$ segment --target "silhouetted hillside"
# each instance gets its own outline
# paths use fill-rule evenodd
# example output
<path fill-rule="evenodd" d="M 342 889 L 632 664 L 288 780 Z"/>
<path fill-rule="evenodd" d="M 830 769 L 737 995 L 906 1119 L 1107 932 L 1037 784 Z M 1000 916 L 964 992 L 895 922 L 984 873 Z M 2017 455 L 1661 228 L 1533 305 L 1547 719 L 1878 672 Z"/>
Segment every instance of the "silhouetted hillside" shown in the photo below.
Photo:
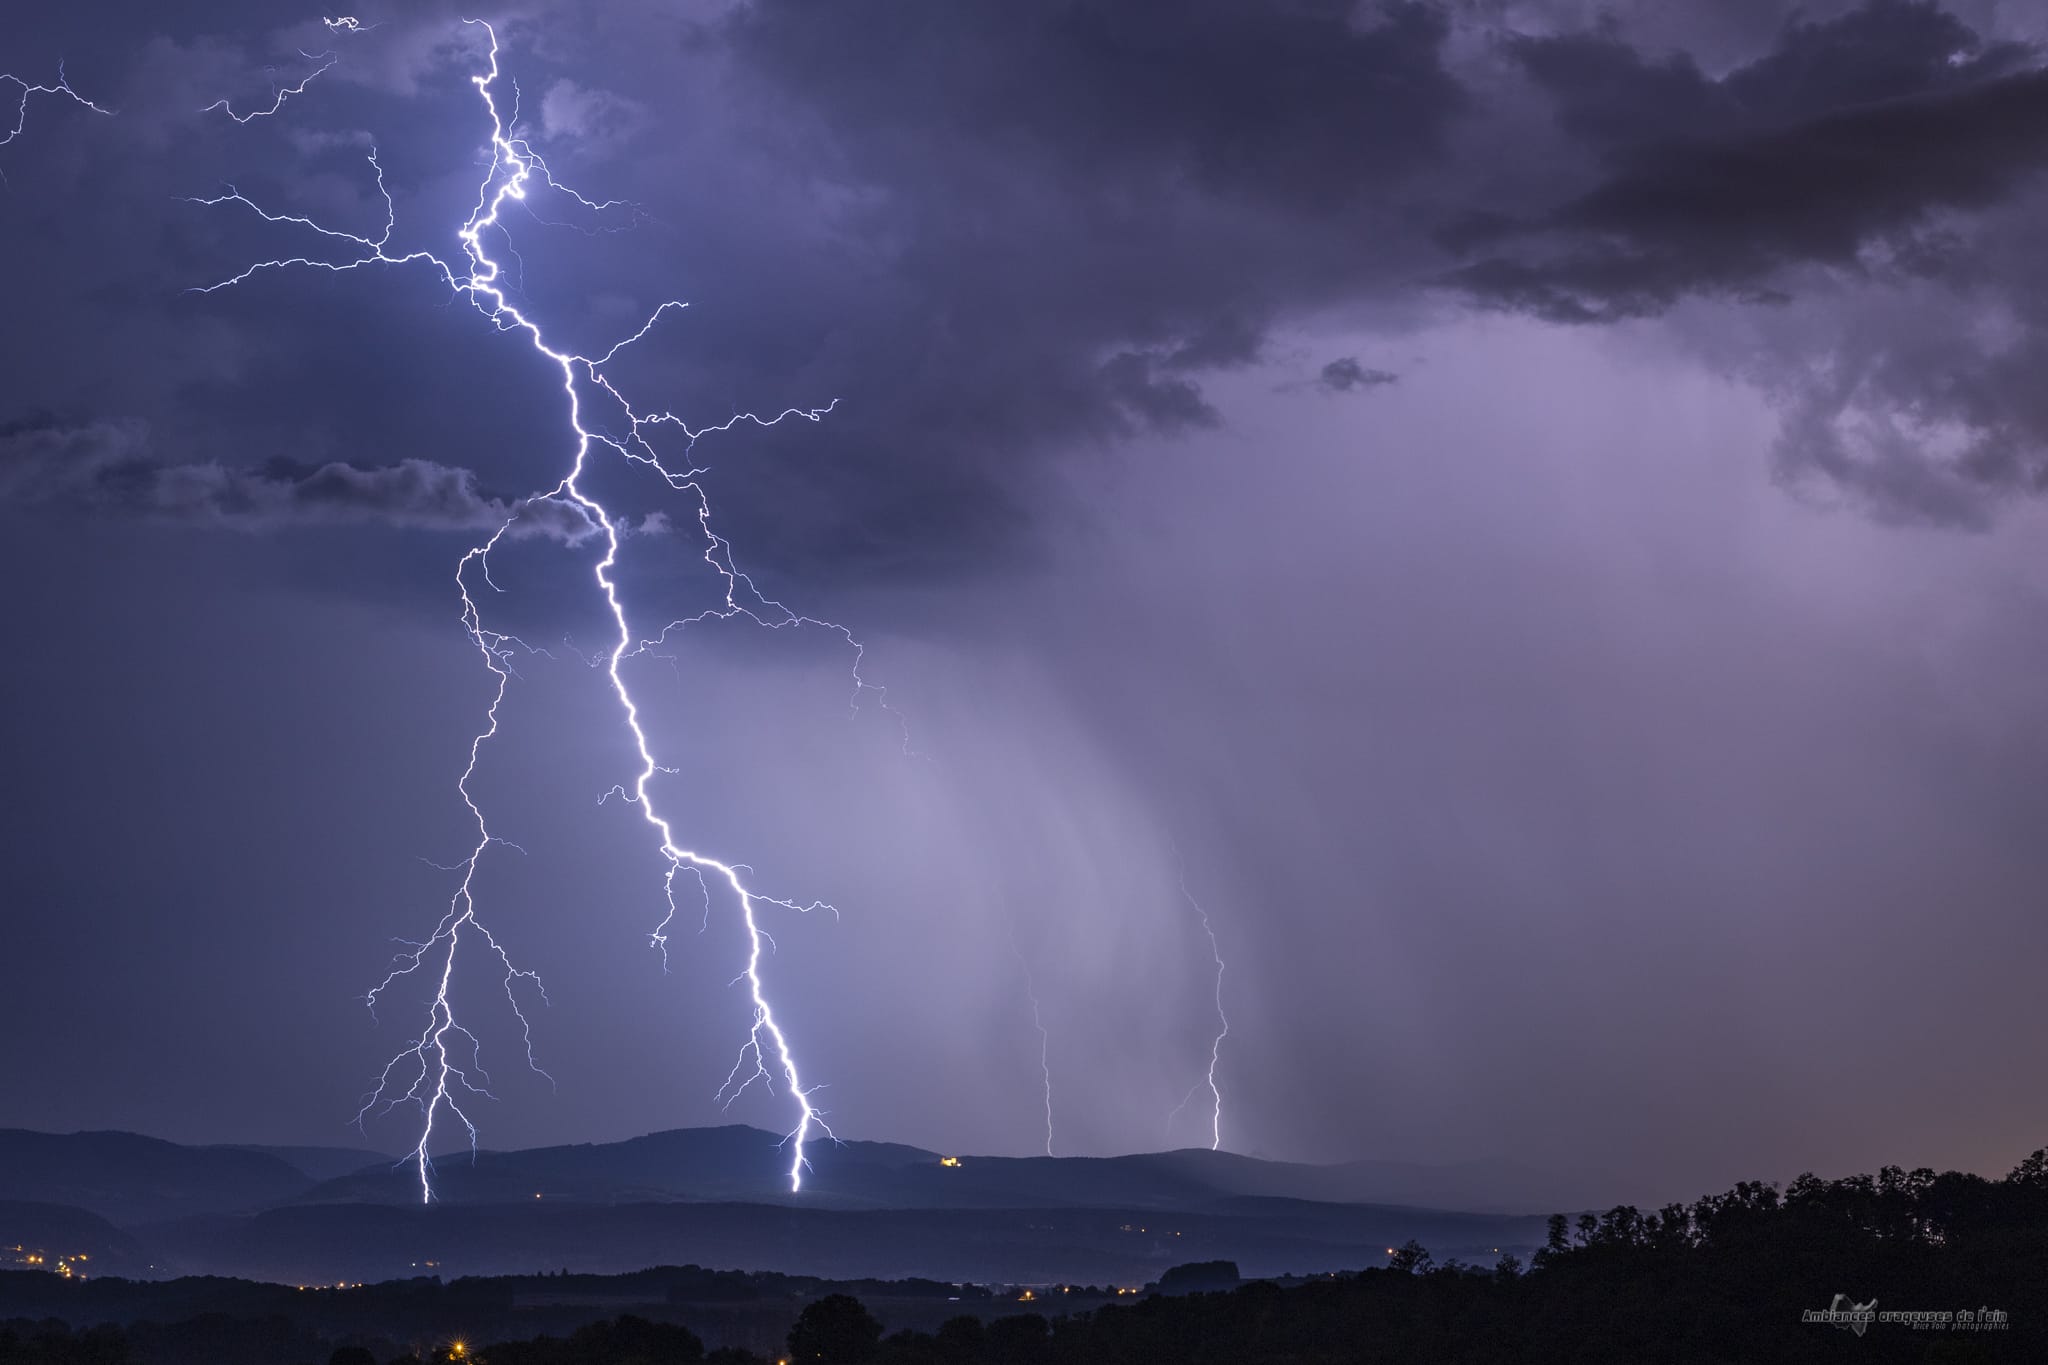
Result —
<path fill-rule="evenodd" d="M 418 1274 L 504 1274 L 554 1268 L 606 1273 L 687 1261 L 838 1277 L 925 1275 L 949 1279 L 1145 1281 L 1170 1264 L 1200 1256 L 1237 1260 L 1252 1274 L 1367 1264 L 1411 1237 L 1485 1256 L 1496 1246 L 1533 1247 L 1537 1225 L 1527 1217 L 1457 1214 L 1417 1206 L 1420 1192 L 1472 1192 L 1501 1173 L 1391 1165 L 1305 1167 L 1201 1150 L 1102 1158 L 951 1158 L 903 1144 L 816 1142 L 800 1196 L 788 1191 L 789 1151 L 777 1135 L 738 1125 L 657 1133 L 623 1142 L 446 1156 L 436 1164 L 434 1206 L 422 1210 L 417 1174 L 408 1165 L 355 1149 L 188 1148 L 122 1133 L 0 1134 L 0 1193 L 100 1212 L 137 1235 L 138 1274 L 205 1273 L 326 1284 Z M 316 1183 L 309 1171 L 346 1169 L 345 1174 Z"/>
<path fill-rule="evenodd" d="M 1227 1201 L 1219 1212 L 1180 1212 L 1124 1208 L 865 1210 L 700 1202 L 601 1205 L 529 1200 L 497 1205 L 304 1204 L 247 1217 L 195 1218 L 137 1229 L 157 1259 L 182 1271 L 312 1284 L 379 1280 L 414 1275 L 505 1275 L 565 1268 L 588 1273 L 619 1273 L 651 1265 L 697 1263 L 844 1279 L 872 1277 L 1039 1283 L 1064 1280 L 1143 1284 L 1172 1264 L 1193 1259 L 1234 1259 L 1251 1275 L 1384 1263 L 1388 1249 L 1414 1237 L 1473 1258 L 1533 1249 L 1541 1240 L 1543 1219 L 1367 1206 L 1335 1206 L 1267 1200 Z"/>
<path fill-rule="evenodd" d="M 35 1202 L 0 1201 L 0 1268 L 38 1267 L 53 1274 L 60 1265 L 80 1274 L 149 1278 L 154 1270 L 136 1239 L 90 1211 L 69 1206 Z"/>
<path fill-rule="evenodd" d="M 312 1181 L 325 1181 L 339 1178 L 369 1167 L 390 1166 L 394 1159 L 386 1154 L 367 1149 L 320 1146 L 270 1146 L 250 1144 L 224 1144 L 223 1150 L 252 1152 L 273 1156 L 284 1161 Z"/>
<path fill-rule="evenodd" d="M 275 1154 L 227 1147 L 190 1147 L 123 1132 L 46 1133 L 0 1128 L 0 1199 L 77 1206 L 123 1225 L 194 1214 L 250 1211 L 274 1205 L 303 1193 L 315 1182 Z"/>
<path fill-rule="evenodd" d="M 788 1197 L 789 1155 L 780 1137 L 755 1128 L 733 1125 L 711 1128 L 672 1130 L 614 1143 L 565 1145 L 508 1152 L 455 1153 L 438 1158 L 434 1179 L 436 1197 L 444 1203 L 500 1203 L 544 1197 L 589 1202 L 637 1202 L 660 1199 L 776 1201 Z M 902 1173 L 923 1167 L 938 1170 L 938 1155 L 894 1144 L 856 1142 L 812 1147 L 814 1171 L 806 1179 L 805 1202 L 899 1205 L 893 1194 L 912 1190 Z M 386 1163 L 325 1182 L 300 1196 L 301 1202 L 376 1202 L 407 1205 L 419 1202 L 418 1177 L 411 1166 Z"/>
<path fill-rule="evenodd" d="M 856 1294 L 895 1323 L 932 1329 L 962 1313 L 1026 1312 L 1013 1294 L 929 1281 L 833 1281 L 768 1273 L 750 1274 L 686 1266 L 607 1277 L 550 1275 L 437 1282 L 431 1278 L 313 1290 L 216 1278 L 145 1283 L 59 1280 L 56 1276 L 0 1273 L 0 1365 L 321 1365 L 340 1344 L 372 1348 L 372 1362 L 387 1362 L 431 1343 L 531 1338 L 547 1332 L 561 1338 L 624 1313 L 689 1325 L 714 1344 L 775 1348 L 804 1304 L 829 1293 Z M 95 1325 L 92 1332 L 128 1348 L 85 1357 L 7 1350 L 6 1339 L 65 1336 L 58 1324 Z M 1116 1297 L 1113 1291 L 1065 1294 L 1062 1301 L 1078 1307 Z M 627 1365 L 610 1355 L 586 1352 L 576 1365 Z M 690 1356 L 654 1356 L 659 1365 L 682 1365 Z"/>
<path fill-rule="evenodd" d="M 813 1143 L 800 1203 L 806 1207 L 943 1209 L 1047 1207 L 1194 1208 L 1226 1196 L 1266 1196 L 1323 1202 L 1396 1204 L 1491 1211 L 1536 1211 L 1559 1203 L 1536 1174 L 1494 1165 L 1431 1166 L 1369 1161 L 1326 1167 L 1276 1162 L 1201 1149 L 1114 1157 L 960 1157 L 958 1166 L 941 1165 L 941 1154 L 895 1143 Z M 591 1202 L 630 1202 L 658 1199 L 789 1202 L 787 1151 L 778 1135 L 739 1125 L 663 1132 L 621 1142 L 444 1156 L 436 1165 L 436 1197 L 447 1203 L 503 1203 L 535 1196 Z M 359 1170 L 305 1192 L 300 1202 L 417 1202 L 419 1182 L 409 1167 L 383 1166 Z"/>

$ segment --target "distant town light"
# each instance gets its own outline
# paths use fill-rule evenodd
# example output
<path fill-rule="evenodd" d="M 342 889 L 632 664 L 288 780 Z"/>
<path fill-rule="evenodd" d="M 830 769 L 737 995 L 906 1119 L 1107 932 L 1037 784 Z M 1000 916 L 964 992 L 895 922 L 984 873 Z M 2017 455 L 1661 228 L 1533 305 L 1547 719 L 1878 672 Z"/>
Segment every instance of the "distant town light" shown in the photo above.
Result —
<path fill-rule="evenodd" d="M 958 1168 L 962 1166 L 962 1160 L 955 1156 L 945 1156 L 941 1158 L 940 1163 L 942 1167 L 951 1168 Z"/>

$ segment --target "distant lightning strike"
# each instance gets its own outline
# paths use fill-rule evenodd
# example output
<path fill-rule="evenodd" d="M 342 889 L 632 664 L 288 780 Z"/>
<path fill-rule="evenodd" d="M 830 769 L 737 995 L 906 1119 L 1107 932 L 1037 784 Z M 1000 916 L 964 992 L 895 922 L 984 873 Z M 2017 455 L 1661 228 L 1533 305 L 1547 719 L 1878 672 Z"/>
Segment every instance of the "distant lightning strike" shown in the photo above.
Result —
<path fill-rule="evenodd" d="M 1033 1025 L 1040 1043 L 1039 1060 L 1042 1080 L 1045 1123 L 1044 1155 L 1050 1157 L 1055 1155 L 1053 1084 L 1049 1058 L 1049 1032 L 1044 1024 L 1033 972 L 1016 939 L 1013 923 L 1009 935 L 1009 947 L 1023 974 Z"/>
<path fill-rule="evenodd" d="M 1197 1082 L 1169 1116 L 1169 1126 L 1206 1084 L 1212 1099 L 1212 1150 L 1220 1150 L 1223 1100 L 1218 1081 L 1221 1048 L 1230 1031 L 1229 1022 L 1223 1003 L 1223 986 L 1225 963 L 1208 913 L 1187 885 L 1185 864 L 1182 860 L 1179 870 L 1179 885 L 1183 896 L 1194 910 L 1211 949 L 1215 969 L 1213 997 L 1218 1030 L 1213 1039 L 1210 1059 L 1205 1080 Z"/>
<path fill-rule="evenodd" d="M 714 531 L 701 468 L 668 469 L 647 436 L 670 427 L 690 441 L 746 421 L 768 427 L 793 416 L 817 421 L 833 408 L 789 409 L 769 419 L 743 413 L 715 426 L 694 429 L 671 413 L 640 414 L 606 375 L 603 368 L 681 302 L 663 302 L 636 332 L 595 358 L 555 348 L 507 296 L 488 239 L 506 233 L 499 216 L 508 204 L 522 203 L 536 182 L 594 211 L 608 206 L 563 187 L 525 141 L 512 136 L 498 105 L 499 45 L 489 23 L 467 19 L 489 36 L 488 68 L 470 78 L 489 116 L 491 157 L 472 213 L 457 234 L 467 268 L 459 269 L 430 251 L 393 251 L 395 208 L 374 150 L 368 157 L 386 212 L 376 238 L 326 227 L 305 217 L 269 212 L 230 187 L 200 205 L 240 204 L 268 223 L 311 231 L 341 257 L 294 256 L 261 261 L 196 293 L 241 285 L 263 272 L 295 267 L 344 272 L 367 266 L 430 265 L 500 331 L 521 333 L 560 376 L 576 453 L 562 481 L 523 504 L 554 500 L 577 508 L 604 545 L 593 575 L 617 633 L 602 662 L 639 760 L 632 782 L 608 792 L 638 806 L 669 866 L 662 883 L 668 910 L 651 936 L 666 958 L 667 929 L 676 914 L 675 879 L 683 871 L 696 875 L 710 914 L 712 882 L 722 883 L 736 900 L 749 943 L 744 966 L 733 982 L 747 985 L 753 1017 L 747 1038 L 720 1094 L 728 1104 L 758 1080 L 772 1093 L 778 1074 L 798 1112 L 789 1143 L 791 1190 L 800 1191 L 813 1131 L 832 1136 L 800 1073 L 791 1041 L 772 1007 L 762 974 L 763 947 L 774 947 L 756 912 L 764 905 L 800 912 L 834 907 L 762 895 L 747 883 L 745 864 L 729 863 L 683 845 L 649 789 L 657 773 L 674 772 L 657 761 L 622 664 L 691 622 L 742 616 L 769 627 L 816 626 L 837 634 L 853 652 L 854 704 L 871 691 L 886 709 L 886 695 L 859 673 L 864 646 L 843 625 L 802 616 L 764 594 L 736 567 L 729 542 Z M 462 879 L 432 937 L 400 953 L 387 977 L 369 994 L 372 1007 L 399 980 L 426 971 L 436 982 L 425 1029 L 387 1064 L 358 1116 L 409 1104 L 421 1111 L 421 1131 L 408 1160 L 416 1168 L 423 1202 L 433 1198 L 430 1144 L 443 1111 L 462 1124 L 474 1149 L 477 1130 L 461 1106 L 465 1097 L 488 1094 L 475 1036 L 456 1021 L 450 988 L 462 936 L 480 937 L 503 968 L 503 986 L 528 1040 L 528 1064 L 539 1070 L 515 987 L 538 976 L 517 966 L 477 917 L 472 884 L 484 854 L 498 842 L 469 788 L 484 744 L 496 736 L 514 651 L 527 648 L 521 640 L 485 628 L 472 591 L 474 577 L 493 589 L 488 556 L 519 520 L 517 513 L 487 541 L 466 553 L 455 571 L 464 628 L 496 682 L 493 697 L 457 787 L 477 826 L 477 841 L 460 869 Z M 601 446 L 648 468 L 694 499 L 707 560 L 726 586 L 721 606 L 672 623 L 651 639 L 636 640 L 615 576 L 623 526 L 583 484 L 594 449 Z M 624 430 L 585 419 L 586 400 L 615 404 Z M 357 31 L 355 20 L 327 20 L 330 29 Z"/>

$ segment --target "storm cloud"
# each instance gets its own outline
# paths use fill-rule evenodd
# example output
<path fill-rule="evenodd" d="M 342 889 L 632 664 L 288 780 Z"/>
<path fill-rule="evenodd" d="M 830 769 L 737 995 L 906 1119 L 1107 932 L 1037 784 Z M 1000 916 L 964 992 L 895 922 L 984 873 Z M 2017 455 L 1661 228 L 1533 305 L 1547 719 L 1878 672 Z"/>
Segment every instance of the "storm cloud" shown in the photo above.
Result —
<path fill-rule="evenodd" d="M 1713 359 L 1776 397 L 1786 414 L 1777 444 L 1781 470 L 1792 482 L 1854 501 L 1885 519 L 1983 526 L 2004 494 L 2039 492 L 2048 466 L 2048 432 L 2031 377 L 2042 358 L 2040 273 L 2016 244 L 2039 218 L 2039 172 L 2048 158 L 2048 77 L 2032 44 L 1987 38 L 1933 3 L 1873 0 L 1830 20 L 1788 19 L 1772 51 L 1710 78 L 1682 53 L 1652 59 L 1611 30 L 1508 39 L 1506 51 L 1550 101 L 1557 124 L 1590 156 L 1589 186 L 1555 206 L 1523 216 L 1480 213 L 1444 232 L 1446 244 L 1479 258 L 1447 274 L 1449 284 L 1475 302 L 1570 325 L 1666 315 L 1691 300 L 1733 303 L 1739 315 L 1679 327 L 1710 334 Z"/>
<path fill-rule="evenodd" d="M 338 461 L 306 466 L 281 457 L 250 467 L 216 462 L 169 464 L 157 459 L 146 424 L 130 419 L 66 425 L 44 420 L 0 426 L 0 500 L 66 511 L 111 513 L 176 524 L 268 533 L 307 525 L 372 525 L 398 529 L 492 534 L 505 527 L 511 537 L 544 536 L 574 544 L 599 530 L 577 505 L 560 499 L 508 499 L 479 492 L 474 472 L 414 458 L 383 466 L 360 466 Z"/>
<path fill-rule="evenodd" d="M 632 363 L 701 424 L 735 411 L 842 400 L 827 429 L 750 433 L 744 475 L 717 489 L 722 525 L 792 583 L 984 573 L 1033 556 L 1050 473 L 1067 452 L 1215 425 L 1205 386 L 1249 365 L 1291 367 L 1302 391 L 1341 387 L 1344 375 L 1272 346 L 1278 332 L 1360 319 L 1389 342 L 1473 306 L 1568 324 L 1611 324 L 1709 305 L 1735 310 L 1760 338 L 1711 358 L 1784 404 L 1784 471 L 1895 518 L 1982 524 L 1999 497 L 2040 483 L 2042 429 L 2016 382 L 2034 346 L 2025 264 L 1989 249 L 2025 209 L 2048 140 L 2048 79 L 2029 40 L 1985 32 L 1928 0 L 1881 0 L 1752 26 L 1751 50 L 1717 30 L 1720 62 L 1651 47 L 1642 22 L 1577 24 L 1566 6 L 1520 31 L 1487 7 L 1338 1 L 1101 6 L 888 3 L 824 10 L 763 0 L 692 18 L 628 10 L 594 31 L 535 6 L 505 20 L 506 37 L 544 55 L 528 131 L 579 161 L 581 188 L 628 201 L 598 216 L 567 200 L 536 205 L 519 245 L 594 346 L 617 340 L 673 287 L 693 308 L 643 341 Z M 426 105 L 477 58 L 476 34 L 437 15 L 394 15 L 353 36 L 286 28 L 237 45 L 202 31 L 159 40 L 118 93 L 153 146 L 171 138 L 232 179 L 232 148 L 275 131 L 298 155 L 267 169 L 279 212 L 321 207 L 359 225 L 380 213 L 362 151 L 382 145 L 405 234 L 440 251 L 455 184 L 420 181 L 419 149 L 379 122 L 372 97 Z M 281 123 L 225 145 L 188 111 L 167 120 L 148 101 L 260 84 L 263 65 L 310 43 L 340 54 Z M 192 175 L 147 214 L 194 253 L 185 275 L 146 281 L 164 297 L 247 261 L 237 250 L 282 246 L 167 202 L 211 187 Z M 1926 334 L 1896 338 L 1903 354 L 1873 355 L 1868 316 L 1883 298 L 1943 295 L 1945 381 L 1925 378 Z M 193 361 L 249 347 L 239 302 L 178 305 L 219 330 Z M 280 339 L 272 367 L 314 373 L 334 362 L 304 336 Z M 1947 429 L 1917 455 L 1872 433 L 1900 425 Z M 1984 348 L 1984 316 L 2011 317 L 2014 354 Z M 254 430 L 221 433 L 226 447 L 281 438 Z M 404 441 L 405 432 L 363 431 L 348 443 Z"/>
<path fill-rule="evenodd" d="M 1828 24 L 1791 24 L 1775 53 L 1710 82 L 1682 57 L 1655 64 L 1610 35 L 1513 40 L 1509 51 L 1554 101 L 1560 125 L 1598 152 L 1606 169 L 1595 188 L 1528 222 L 1482 219 L 1449 234 L 1453 244 L 1477 247 L 1499 239 L 1537 238 L 1530 254 L 1496 256 L 1463 268 L 1452 278 L 1479 299 L 1560 322 L 1595 322 L 1660 313 L 1687 295 L 1712 294 L 1768 301 L 1779 273 L 1806 263 L 1855 269 L 1864 250 L 1879 243 L 1938 268 L 1938 251 L 1914 239 L 1941 209 L 1984 209 L 2007 199 L 2021 179 L 2048 159 L 2048 72 L 2010 70 L 2031 55 L 2012 43 L 1986 46 L 1954 17 L 1910 0 L 1879 0 Z"/>

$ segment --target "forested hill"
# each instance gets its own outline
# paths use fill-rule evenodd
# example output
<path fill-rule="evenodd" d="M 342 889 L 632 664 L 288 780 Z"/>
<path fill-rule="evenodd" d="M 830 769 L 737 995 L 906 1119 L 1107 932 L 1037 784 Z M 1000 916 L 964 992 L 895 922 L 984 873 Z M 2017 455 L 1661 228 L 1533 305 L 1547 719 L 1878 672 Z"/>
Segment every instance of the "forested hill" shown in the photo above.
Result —
<path fill-rule="evenodd" d="M 1235 1268 L 1213 1263 L 1169 1274 L 1137 1296 L 1096 1285 L 969 1290 L 942 1285 L 850 1285 L 800 1304 L 785 1277 L 655 1276 L 637 1292 L 666 1286 L 667 1298 L 621 1317 L 614 1296 L 570 1276 L 552 1296 L 525 1282 L 527 1311 L 585 1308 L 586 1322 L 539 1336 L 472 1335 L 491 1281 L 370 1287 L 408 1308 L 387 1336 L 359 1318 L 345 1328 L 331 1315 L 347 1296 L 307 1295 L 304 1310 L 241 1318 L 218 1312 L 172 1326 L 144 1323 L 75 1333 L 54 1322 L 0 1326 L 0 1365 L 584 1365 L 755 1365 L 772 1359 L 831 1365 L 1328 1365 L 1363 1360 L 1420 1365 L 1722 1363 L 2048 1360 L 2048 1152 L 2037 1152 L 2004 1179 L 1893 1169 L 1837 1181 L 1803 1176 L 1784 1188 L 1752 1182 L 1690 1204 L 1554 1218 L 1532 1262 L 1439 1263 L 1419 1244 L 1404 1245 L 1388 1264 L 1346 1274 L 1229 1284 Z M 93 1287 L 65 1284 L 48 1292 L 86 1296 Z"/>

